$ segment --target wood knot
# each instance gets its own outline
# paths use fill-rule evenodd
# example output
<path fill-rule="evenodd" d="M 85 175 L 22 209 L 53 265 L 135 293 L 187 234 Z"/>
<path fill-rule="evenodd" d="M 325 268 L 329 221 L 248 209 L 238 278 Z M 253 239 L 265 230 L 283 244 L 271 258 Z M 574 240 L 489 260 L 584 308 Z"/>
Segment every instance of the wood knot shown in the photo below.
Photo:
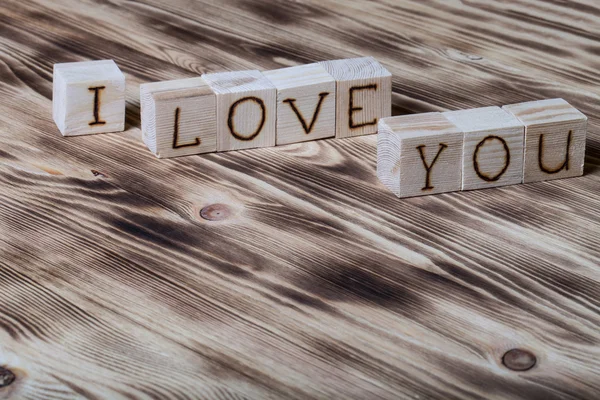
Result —
<path fill-rule="evenodd" d="M 108 176 L 103 173 L 99 171 L 95 170 L 91 170 L 92 174 L 96 177 L 107 178 L 107 177 Z"/>
<path fill-rule="evenodd" d="M 536 365 L 537 360 L 534 354 L 527 350 L 516 348 L 518 349 L 512 349 L 508 351 L 503 355 L 502 362 L 508 369 L 515 371 L 526 371 L 532 368 Z"/>
<path fill-rule="evenodd" d="M 0 388 L 2 388 L 10 385 L 15 381 L 16 377 L 14 373 L 10 370 L 3 367 L 0 367 Z"/>
<path fill-rule="evenodd" d="M 203 219 L 211 221 L 220 221 L 225 219 L 231 214 L 231 210 L 226 204 L 220 204 L 216 203 L 218 204 L 213 204 L 205 207 L 200 211 L 200 215 Z"/>

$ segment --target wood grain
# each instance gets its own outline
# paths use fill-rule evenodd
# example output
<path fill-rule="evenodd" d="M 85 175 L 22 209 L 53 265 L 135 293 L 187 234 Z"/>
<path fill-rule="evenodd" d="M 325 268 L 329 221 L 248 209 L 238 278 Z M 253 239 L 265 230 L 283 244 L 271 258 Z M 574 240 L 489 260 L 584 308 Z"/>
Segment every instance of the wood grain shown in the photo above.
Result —
<path fill-rule="evenodd" d="M 336 112 L 336 82 L 319 63 L 313 63 L 262 72 L 277 89 L 277 116 L 276 145 L 282 145 L 332 137 L 335 136 Z"/>
<path fill-rule="evenodd" d="M 587 129 L 587 117 L 563 99 L 549 99 L 503 106 L 503 108 L 514 115 L 525 125 L 524 178 L 525 183 L 582 176 L 584 170 Z"/>
<path fill-rule="evenodd" d="M 598 193 L 600 186 L 599 64 L 600 8 L 594 0 L 455 1 L 321 1 L 317 3 L 278 1 L 146 1 L 4 0 L 0 8 L 0 365 L 14 371 L 16 382 L 0 390 L 0 398 L 21 399 L 344 399 L 597 399 L 600 393 L 600 222 Z M 369 55 L 378 59 L 393 75 L 393 115 L 462 109 L 562 97 L 589 117 L 584 177 L 399 200 L 376 180 L 376 136 L 317 141 L 269 148 L 159 160 L 142 144 L 139 117 L 139 83 L 192 77 L 221 70 L 272 69 L 326 60 Z M 53 63 L 113 58 L 127 77 L 126 132 L 63 139 L 51 119 L 52 67 Z M 517 372 L 503 366 L 503 354 L 515 347 L 530 351 L 537 359 L 533 369 Z M 202 219 L 200 210 L 217 203 L 218 218 Z"/>
<path fill-rule="evenodd" d="M 140 127 L 142 131 L 142 138 L 148 149 L 160 158 L 167 158 L 212 152 L 216 151 L 217 145 L 216 96 L 205 81 L 200 77 L 140 84 Z"/>
<path fill-rule="evenodd" d="M 202 78 L 210 87 L 216 95 L 217 103 L 216 121 L 217 125 L 217 151 L 224 151 L 263 147 L 276 146 L 276 123 L 277 91 L 274 85 L 258 70 L 250 70 L 248 71 L 233 71 L 204 74 Z"/>
<path fill-rule="evenodd" d="M 463 166 L 462 165 L 465 132 L 439 112 L 433 112 L 384 118 L 378 122 L 377 147 L 377 176 L 381 182 L 399 197 L 412 197 L 457 191 L 461 190 Z"/>
<path fill-rule="evenodd" d="M 481 189 L 522 183 L 524 172 L 523 165 L 524 153 L 525 127 L 515 116 L 497 106 L 463 110 L 449 111 L 442 114 L 464 133 L 464 139 L 462 165 L 462 181 L 461 190 Z"/>
<path fill-rule="evenodd" d="M 74 136 L 112 132 L 123 132 L 125 124 L 125 77 L 113 60 L 98 60 L 81 62 L 53 64 L 53 118 L 58 128 L 64 136 Z"/>
<path fill-rule="evenodd" d="M 320 61 L 320 65 L 336 80 L 336 138 L 345 138 L 376 133 L 379 120 L 383 118 L 391 116 L 391 73 L 387 70 L 373 57 L 360 57 L 335 60 Z"/>

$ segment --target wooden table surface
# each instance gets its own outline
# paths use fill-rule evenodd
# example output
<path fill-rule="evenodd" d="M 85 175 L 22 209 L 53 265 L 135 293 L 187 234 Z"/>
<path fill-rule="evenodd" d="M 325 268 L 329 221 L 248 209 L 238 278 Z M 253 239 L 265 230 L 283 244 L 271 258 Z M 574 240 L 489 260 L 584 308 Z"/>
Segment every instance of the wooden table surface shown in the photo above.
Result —
<path fill-rule="evenodd" d="M 596 0 L 434 1 L 267 1 L 3 0 L 0 6 L 0 362 L 0 398 L 21 399 L 542 399 L 599 399 L 600 393 L 600 5 Z M 393 73 L 393 115 L 506 104 L 561 96 L 589 116 L 585 177 L 401 200 L 386 190 L 375 177 L 376 135 L 159 161 L 141 143 L 138 84 L 226 70 L 271 69 L 323 60 L 373 55 Z M 113 58 L 127 76 L 126 132 L 63 139 L 51 118 L 53 63 Z M 534 367 L 524 372 L 503 366 L 502 356 L 511 349 L 524 350 L 517 364 L 537 359 Z"/>

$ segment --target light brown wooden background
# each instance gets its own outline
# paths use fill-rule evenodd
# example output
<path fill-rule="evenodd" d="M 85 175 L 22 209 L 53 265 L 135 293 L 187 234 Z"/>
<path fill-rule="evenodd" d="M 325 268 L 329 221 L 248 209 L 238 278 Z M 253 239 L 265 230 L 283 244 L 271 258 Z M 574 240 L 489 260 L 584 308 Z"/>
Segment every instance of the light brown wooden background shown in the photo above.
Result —
<path fill-rule="evenodd" d="M 367 399 L 600 399 L 600 74 L 600 5 L 596 0 L 434 1 L 248 1 L 2 0 L 0 8 L 0 364 L 18 374 L 16 383 L 0 390 L 0 398 L 23 399 L 325 399 L 344 398 Z M 138 93 L 141 82 L 191 77 L 207 72 L 253 68 L 268 69 L 328 59 L 373 55 L 393 73 L 394 114 L 495 105 L 554 97 L 563 97 L 590 117 L 585 177 L 567 180 L 400 200 L 379 185 L 375 172 L 376 136 L 164 160 L 157 160 L 141 143 Z M 63 139 L 51 119 L 52 63 L 113 58 L 127 75 L 127 132 Z M 515 372 L 502 366 L 501 356 L 511 348 L 530 349 L 539 361 L 531 371 Z M 227 205 L 231 214 L 219 222 L 202 219 L 198 210 L 215 203 Z"/>

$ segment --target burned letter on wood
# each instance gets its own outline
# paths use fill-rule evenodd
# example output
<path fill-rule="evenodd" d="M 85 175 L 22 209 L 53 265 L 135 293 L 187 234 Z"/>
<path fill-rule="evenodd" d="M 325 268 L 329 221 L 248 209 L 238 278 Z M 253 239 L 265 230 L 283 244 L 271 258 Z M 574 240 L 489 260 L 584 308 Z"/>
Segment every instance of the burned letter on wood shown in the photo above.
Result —
<path fill-rule="evenodd" d="M 377 174 L 381 182 L 399 197 L 408 197 L 461 190 L 461 185 L 463 146 L 463 133 L 451 122 L 440 113 L 426 113 L 420 114 L 385 118 L 379 121 L 379 128 L 377 148 Z"/>

